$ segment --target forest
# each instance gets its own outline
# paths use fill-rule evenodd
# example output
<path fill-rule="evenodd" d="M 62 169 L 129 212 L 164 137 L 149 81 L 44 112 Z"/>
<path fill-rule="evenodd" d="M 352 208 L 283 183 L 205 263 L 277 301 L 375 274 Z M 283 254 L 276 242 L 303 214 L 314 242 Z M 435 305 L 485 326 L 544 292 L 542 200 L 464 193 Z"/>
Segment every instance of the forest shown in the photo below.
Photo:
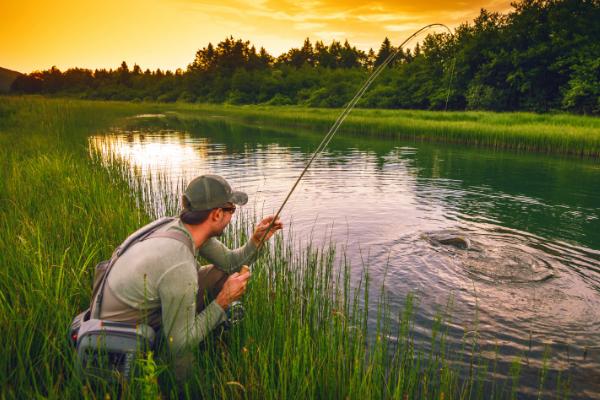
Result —
<path fill-rule="evenodd" d="M 378 49 L 366 51 L 358 49 L 347 41 L 311 42 L 308 37 L 300 47 L 291 49 L 277 57 L 245 40 L 229 37 L 215 45 L 211 43 L 200 49 L 186 68 L 173 71 L 142 69 L 137 63 L 131 67 L 124 61 L 117 69 L 94 69 L 72 68 L 62 71 L 55 67 L 18 76 L 10 86 L 10 93 L 111 100 L 284 105 L 300 105 L 310 107 L 340 107 L 347 103 L 372 70 L 393 52 L 399 52 L 395 59 L 359 102 L 358 107 L 393 109 L 523 111 L 543 112 L 562 111 L 595 115 L 600 113 L 600 0 L 525 0 L 512 4 L 511 10 L 505 14 L 482 9 L 476 18 L 457 27 L 453 33 L 431 33 L 410 48 L 398 49 L 389 38 L 385 38 Z M 405 38 L 392 38 L 400 42 Z"/>

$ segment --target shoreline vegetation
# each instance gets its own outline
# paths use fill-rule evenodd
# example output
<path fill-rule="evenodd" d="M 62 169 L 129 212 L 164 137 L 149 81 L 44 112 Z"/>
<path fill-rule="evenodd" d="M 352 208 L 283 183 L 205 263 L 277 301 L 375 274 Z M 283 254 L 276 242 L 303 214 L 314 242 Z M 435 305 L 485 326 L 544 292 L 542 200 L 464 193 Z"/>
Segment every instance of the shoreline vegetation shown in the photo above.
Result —
<path fill-rule="evenodd" d="M 600 119 L 566 114 L 538 114 L 521 112 L 505 113 L 483 112 L 454 112 L 407 110 L 388 110 L 354 109 L 341 126 L 338 135 L 349 134 L 369 138 L 401 139 L 456 144 L 539 153 L 572 155 L 579 157 L 596 158 L 600 157 Z M 311 108 L 292 106 L 231 106 L 174 104 L 166 107 L 166 114 L 180 119 L 194 119 L 194 113 L 209 114 L 208 117 L 223 117 L 251 124 L 257 124 L 273 127 L 299 128 L 315 130 L 324 135 L 339 115 L 340 109 Z"/>
<path fill-rule="evenodd" d="M 184 385 L 183 394 L 190 398 L 340 398 L 349 399 L 382 398 L 489 399 L 514 398 L 522 391 L 533 397 L 551 394 L 557 398 L 568 398 L 570 389 L 569 373 L 555 370 L 545 361 L 539 365 L 538 382 L 521 382 L 518 375 L 525 364 L 525 355 L 516 355 L 505 378 L 498 374 L 496 359 L 484 357 L 478 335 L 468 332 L 460 353 L 446 342 L 446 313 L 442 312 L 432 329 L 430 349 L 422 352 L 414 344 L 412 326 L 415 309 L 410 295 L 400 315 L 389 315 L 384 288 L 379 299 L 370 298 L 368 269 L 364 271 L 360 282 L 349 282 L 349 265 L 334 266 L 335 247 L 295 248 L 293 237 L 283 234 L 257 260 L 249 292 L 245 298 L 246 319 L 223 340 L 209 339 L 197 353 L 197 368 Z M 133 230 L 155 217 L 150 208 L 141 207 L 153 192 L 122 163 L 106 168 L 88 153 L 87 137 L 113 125 L 123 118 L 139 114 L 161 112 L 165 105 L 22 98 L 0 98 L 0 266 L 0 323 L 3 328 L 0 345 L 4 350 L 0 358 L 0 398 L 118 398 L 119 388 L 88 389 L 74 370 L 74 355 L 65 334 L 72 317 L 89 303 L 93 266 L 101 260 L 108 258 L 114 247 Z M 122 391 L 124 398 L 145 398 L 174 397 L 181 388 L 176 386 L 160 353 L 146 359 L 141 368 L 142 375 Z M 242 212 L 226 238 L 233 245 L 243 242 L 253 220 Z M 368 332 L 368 303 L 379 302 L 375 331 Z M 169 212 L 175 211 L 177 197 L 172 194 L 154 200 L 166 202 Z"/>
<path fill-rule="evenodd" d="M 479 111 L 438 111 L 367 109 L 355 108 L 342 125 L 337 135 L 347 135 L 370 139 L 384 138 L 424 142 L 457 144 L 467 146 L 557 155 L 563 155 L 594 159 L 600 159 L 600 118 L 561 113 L 555 114 L 540 114 L 521 112 L 509 112 L 503 113 Z M 8 105 L 13 101 L 30 101 L 48 105 L 63 102 L 101 107 L 120 106 L 127 108 L 136 107 L 146 113 L 159 113 L 183 122 L 196 119 L 210 119 L 221 118 L 235 122 L 290 131 L 297 128 L 300 133 L 308 131 L 318 135 L 324 135 L 339 115 L 341 109 L 313 108 L 295 106 L 221 105 L 205 104 L 104 101 L 49 98 L 33 95 L 29 96 L 10 96 L 0 97 L 0 103 L 4 97 Z"/>

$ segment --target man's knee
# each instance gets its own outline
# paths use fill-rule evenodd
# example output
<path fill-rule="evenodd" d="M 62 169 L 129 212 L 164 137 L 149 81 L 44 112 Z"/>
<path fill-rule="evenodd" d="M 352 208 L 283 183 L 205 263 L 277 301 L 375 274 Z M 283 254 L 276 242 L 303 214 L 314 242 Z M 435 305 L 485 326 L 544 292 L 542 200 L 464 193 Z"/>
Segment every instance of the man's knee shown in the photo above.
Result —
<path fill-rule="evenodd" d="M 228 276 L 227 274 L 215 266 L 211 264 L 203 266 L 198 269 L 198 287 L 197 310 L 200 311 L 211 301 L 215 298 L 222 288 Z"/>
<path fill-rule="evenodd" d="M 219 291 L 221 289 L 228 276 L 225 272 L 221 270 L 217 267 L 211 264 L 204 266 L 200 267 L 198 274 L 198 279 L 199 287 L 208 288 L 212 289 L 216 287 Z"/>

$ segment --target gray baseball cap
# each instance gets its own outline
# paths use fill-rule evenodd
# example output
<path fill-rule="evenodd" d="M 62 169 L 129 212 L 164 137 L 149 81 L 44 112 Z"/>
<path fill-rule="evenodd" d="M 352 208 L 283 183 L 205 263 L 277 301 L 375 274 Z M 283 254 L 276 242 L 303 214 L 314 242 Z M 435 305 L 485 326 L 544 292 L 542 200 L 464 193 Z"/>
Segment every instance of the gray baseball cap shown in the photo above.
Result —
<path fill-rule="evenodd" d="M 216 175 L 203 175 L 193 179 L 188 185 L 184 192 L 183 196 L 190 202 L 189 211 L 198 211 L 207 210 L 223 206 L 229 202 L 239 205 L 245 205 L 248 200 L 247 194 L 239 191 L 233 191 L 230 185 L 223 177 Z"/>

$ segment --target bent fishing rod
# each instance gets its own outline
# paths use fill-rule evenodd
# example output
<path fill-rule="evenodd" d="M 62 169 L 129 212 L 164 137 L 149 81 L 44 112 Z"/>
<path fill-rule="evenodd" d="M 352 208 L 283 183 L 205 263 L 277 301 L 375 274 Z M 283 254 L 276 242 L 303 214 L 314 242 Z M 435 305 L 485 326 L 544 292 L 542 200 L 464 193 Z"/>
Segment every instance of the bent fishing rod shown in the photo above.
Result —
<path fill-rule="evenodd" d="M 444 28 L 452 35 L 450 28 L 444 24 L 438 23 L 434 23 L 425 26 L 416 31 L 400 44 L 396 51 L 392 52 L 371 74 L 363 84 L 352 99 L 348 103 L 317 147 L 306 165 L 291 188 L 268 227 L 261 238 L 258 245 L 260 247 L 265 239 L 269 231 L 271 230 L 291 196 L 313 162 L 320 154 L 330 142 L 341 125 L 353 109 L 364 93 L 366 92 L 373 82 L 398 54 L 403 51 L 404 45 L 423 32 L 434 27 L 440 27 Z M 451 68 L 450 80 L 446 100 L 446 110 L 449 100 L 451 83 L 456 59 L 455 58 Z"/>

